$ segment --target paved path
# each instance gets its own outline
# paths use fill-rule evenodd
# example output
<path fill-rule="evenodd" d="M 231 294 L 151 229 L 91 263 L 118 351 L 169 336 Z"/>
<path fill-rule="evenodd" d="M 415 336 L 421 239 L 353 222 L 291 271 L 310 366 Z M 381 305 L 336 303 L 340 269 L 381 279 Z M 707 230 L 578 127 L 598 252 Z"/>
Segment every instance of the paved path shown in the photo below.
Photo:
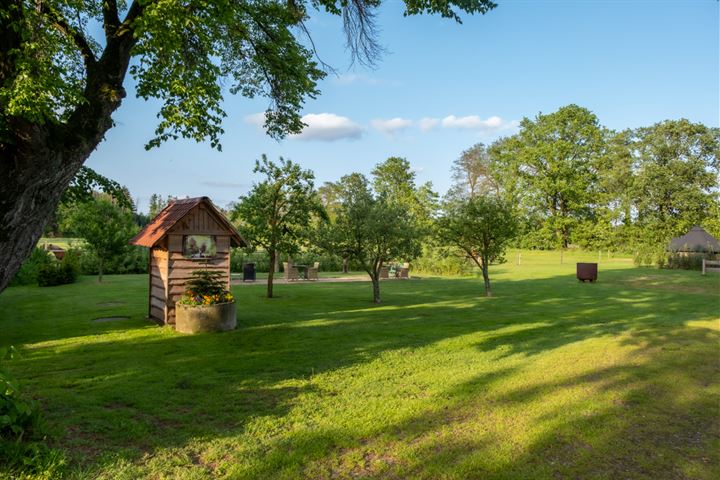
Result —
<path fill-rule="evenodd" d="M 332 283 L 355 282 L 370 282 L 369 276 L 365 275 L 357 275 L 359 276 L 336 277 L 327 277 L 312 281 L 302 280 L 292 281 L 288 281 L 282 276 L 274 278 L 273 284 L 297 284 L 320 283 Z M 255 281 L 244 282 L 241 278 L 231 278 L 231 285 L 243 285 L 266 284 L 266 279 L 259 279 Z M 383 279 L 383 281 L 394 280 L 402 280 L 400 279 Z"/>

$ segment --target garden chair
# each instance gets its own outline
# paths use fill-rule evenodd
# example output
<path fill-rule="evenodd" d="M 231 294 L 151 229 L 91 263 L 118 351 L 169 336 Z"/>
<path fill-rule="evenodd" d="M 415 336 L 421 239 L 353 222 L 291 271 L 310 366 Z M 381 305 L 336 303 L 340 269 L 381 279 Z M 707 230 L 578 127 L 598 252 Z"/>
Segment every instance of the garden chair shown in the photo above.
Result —
<path fill-rule="evenodd" d="M 398 269 L 398 278 L 403 279 L 408 279 L 409 277 L 409 268 L 402 267 Z"/>
<path fill-rule="evenodd" d="M 306 280 L 318 280 L 318 269 L 315 267 L 311 267 L 307 269 L 306 274 Z"/>
<path fill-rule="evenodd" d="M 295 266 L 291 266 L 287 268 L 286 273 L 286 277 L 285 277 L 287 281 L 298 281 L 300 278 L 299 272 L 298 268 L 294 267 Z"/>

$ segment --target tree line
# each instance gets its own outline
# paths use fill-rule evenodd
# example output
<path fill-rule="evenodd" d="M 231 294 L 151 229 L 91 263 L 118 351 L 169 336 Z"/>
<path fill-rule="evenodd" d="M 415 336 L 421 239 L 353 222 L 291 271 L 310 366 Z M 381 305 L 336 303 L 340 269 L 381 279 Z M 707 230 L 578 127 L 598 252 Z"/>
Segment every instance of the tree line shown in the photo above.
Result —
<path fill-rule="evenodd" d="M 588 249 L 633 252 L 644 250 L 662 253 L 672 237 L 686 233 L 695 223 L 720 236 L 720 208 L 718 182 L 719 129 L 683 120 L 667 120 L 648 127 L 616 132 L 602 126 L 592 111 L 571 104 L 553 113 L 523 119 L 517 133 L 487 145 L 479 143 L 463 151 L 452 165 L 452 187 L 441 197 L 430 182 L 419 184 L 408 159 L 393 156 L 376 165 L 369 177 L 355 172 L 316 188 L 314 173 L 283 157 L 275 163 L 263 155 L 254 168 L 264 178 L 225 212 L 254 247 L 263 250 L 270 258 L 267 296 L 272 297 L 274 270 L 281 256 L 291 257 L 302 252 L 336 255 L 369 275 L 373 285 L 373 301 L 380 302 L 380 271 L 390 262 L 419 260 L 425 264 L 452 258 L 477 266 L 482 273 L 486 295 L 491 295 L 490 265 L 503 262 L 505 248 L 564 249 L 573 246 Z M 97 255 L 100 275 L 105 261 L 127 248 L 119 238 L 147 223 L 149 217 L 137 212 L 126 188 L 84 167 L 72 183 L 55 215 L 61 225 L 86 239 L 86 247 Z M 150 200 L 150 219 L 173 199 L 154 194 Z"/>
<path fill-rule="evenodd" d="M 478 144 L 464 151 L 453 165 L 454 186 L 448 194 L 453 197 L 497 196 L 512 204 L 521 223 L 517 246 L 542 249 L 565 248 L 572 244 L 585 248 L 632 252 L 641 249 L 664 249 L 671 238 L 685 233 L 694 225 L 701 225 L 714 235 L 720 235 L 720 211 L 718 197 L 720 130 L 686 120 L 667 120 L 648 127 L 616 131 L 603 127 L 592 111 L 570 104 L 551 114 L 538 114 L 534 119 L 524 118 L 517 134 L 500 139 L 489 145 Z"/>
<path fill-rule="evenodd" d="M 489 145 L 479 143 L 465 150 L 452 164 L 452 188 L 441 198 L 430 183 L 417 185 L 415 174 L 406 158 L 392 157 L 374 167 L 370 179 L 356 172 L 314 189 L 314 173 L 282 158 L 277 165 L 263 156 L 254 170 L 266 176 L 232 208 L 232 218 L 250 242 L 265 249 L 273 260 L 282 254 L 293 255 L 304 249 L 333 252 L 367 272 L 373 283 L 373 301 L 380 303 L 380 269 L 390 261 L 409 261 L 430 253 L 431 249 L 472 262 L 482 271 L 486 296 L 491 294 L 489 270 L 492 264 L 501 263 L 507 246 L 562 250 L 569 247 L 626 252 L 645 250 L 662 253 L 672 237 L 685 233 L 697 223 L 716 235 L 720 234 L 720 210 L 718 192 L 720 130 L 685 120 L 667 120 L 648 127 L 617 132 L 602 126 L 596 116 L 586 108 L 571 104 L 553 113 L 523 119 L 516 134 L 501 138 Z M 272 297 L 272 271 L 268 283 L 268 296 Z"/>

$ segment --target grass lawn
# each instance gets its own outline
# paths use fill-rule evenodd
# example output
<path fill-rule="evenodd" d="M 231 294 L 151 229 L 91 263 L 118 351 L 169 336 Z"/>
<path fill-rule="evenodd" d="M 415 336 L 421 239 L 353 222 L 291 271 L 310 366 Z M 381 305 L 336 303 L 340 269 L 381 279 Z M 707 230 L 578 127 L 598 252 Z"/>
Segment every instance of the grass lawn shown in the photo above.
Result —
<path fill-rule="evenodd" d="M 146 323 L 146 275 L 110 276 L 101 286 L 90 276 L 73 285 L 47 288 L 13 287 L 0 294 L 0 344 L 22 345 L 23 357 L 10 365 L 28 393 L 43 403 L 50 441 L 68 457 L 70 478 L 137 479 L 257 478 L 262 479 L 326 478 L 525 479 L 584 478 L 720 479 L 720 275 L 703 277 L 697 272 L 636 269 L 625 259 L 602 261 L 598 284 L 579 284 L 574 277 L 574 264 L 524 253 L 519 267 L 514 260 L 493 270 L 494 298 L 484 298 L 477 278 L 430 278 L 382 283 L 384 304 L 374 307 L 368 282 L 277 285 L 278 299 L 263 299 L 264 285 L 237 286 L 239 329 L 231 333 L 187 336 Z M 96 323 L 94 317 L 127 316 L 127 320 Z"/>
<path fill-rule="evenodd" d="M 85 243 L 84 239 L 80 238 L 51 237 L 41 237 L 36 246 L 41 247 L 45 244 L 52 244 L 60 247 L 64 249 L 68 249 L 74 247 L 81 247 Z"/>

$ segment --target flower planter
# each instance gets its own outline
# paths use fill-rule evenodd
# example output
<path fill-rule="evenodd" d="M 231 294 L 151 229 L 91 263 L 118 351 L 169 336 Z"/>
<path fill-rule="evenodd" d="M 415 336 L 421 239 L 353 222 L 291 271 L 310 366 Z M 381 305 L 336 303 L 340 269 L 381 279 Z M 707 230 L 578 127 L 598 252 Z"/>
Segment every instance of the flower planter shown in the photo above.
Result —
<path fill-rule="evenodd" d="M 237 325 L 236 310 L 236 303 L 234 301 L 230 302 L 207 305 L 187 305 L 179 303 L 176 304 L 175 320 L 175 327 L 176 331 L 184 333 L 198 333 L 205 332 L 226 331 L 235 329 Z"/>
<path fill-rule="evenodd" d="M 598 263 L 577 263 L 577 276 L 578 280 L 584 283 L 585 281 L 596 282 L 598 275 Z"/>

